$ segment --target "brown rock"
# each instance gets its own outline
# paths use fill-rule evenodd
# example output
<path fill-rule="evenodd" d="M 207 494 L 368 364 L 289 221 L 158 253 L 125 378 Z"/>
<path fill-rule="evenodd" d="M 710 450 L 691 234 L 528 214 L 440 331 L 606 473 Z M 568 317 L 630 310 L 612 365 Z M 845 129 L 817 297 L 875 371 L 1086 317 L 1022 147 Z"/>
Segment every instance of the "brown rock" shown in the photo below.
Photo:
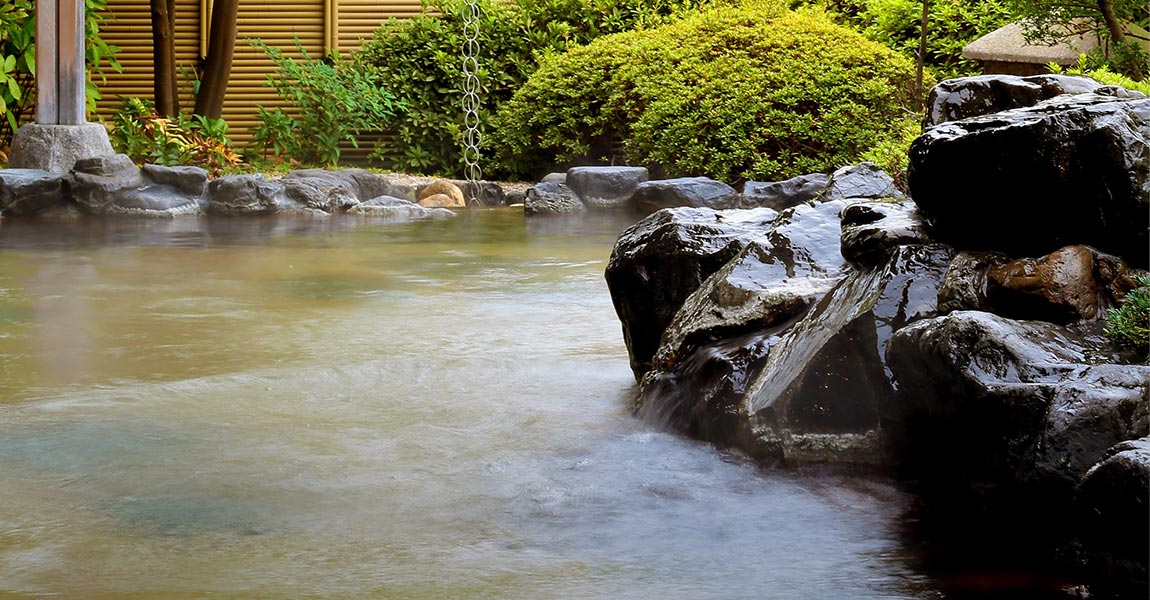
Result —
<path fill-rule="evenodd" d="M 1085 246 L 1068 246 L 1038 259 L 1021 259 L 987 269 L 987 298 L 998 314 L 1014 318 L 1045 320 L 1055 322 L 1065 322 L 1083 319 L 1092 319 L 1100 314 L 1100 301 L 1099 286 L 1095 276 L 1093 251 Z"/>
<path fill-rule="evenodd" d="M 417 197 L 421 206 L 433 208 L 435 207 L 456 208 L 466 207 L 466 201 L 462 191 L 457 185 L 445 180 L 437 180 L 420 190 Z M 433 206 L 428 206 L 423 203 L 425 199 L 429 199 L 436 196 L 444 196 L 447 200 L 438 200 L 444 204 Z"/>
<path fill-rule="evenodd" d="M 454 200 L 449 196 L 445 194 L 435 194 L 420 199 L 418 205 L 425 208 L 442 208 L 463 206 L 454 204 Z"/>

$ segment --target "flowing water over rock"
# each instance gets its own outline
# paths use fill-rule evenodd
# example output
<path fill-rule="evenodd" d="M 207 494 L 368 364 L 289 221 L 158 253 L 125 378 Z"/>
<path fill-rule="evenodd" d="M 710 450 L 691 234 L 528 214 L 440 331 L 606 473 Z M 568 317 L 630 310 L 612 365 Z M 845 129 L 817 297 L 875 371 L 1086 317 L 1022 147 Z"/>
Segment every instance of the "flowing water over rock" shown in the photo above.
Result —
<path fill-rule="evenodd" d="M 765 471 L 706 445 L 646 426 L 628 413 L 636 385 L 602 274 L 612 245 L 625 223 L 611 220 L 525 220 L 513 211 L 482 211 L 443 221 L 384 224 L 353 220 L 227 220 L 52 224 L 4 223 L 0 233 L 0 598 L 140 598 L 206 597 L 443 598 L 935 598 L 937 582 L 917 571 L 914 551 L 902 532 L 909 498 L 884 479 L 829 473 Z"/>

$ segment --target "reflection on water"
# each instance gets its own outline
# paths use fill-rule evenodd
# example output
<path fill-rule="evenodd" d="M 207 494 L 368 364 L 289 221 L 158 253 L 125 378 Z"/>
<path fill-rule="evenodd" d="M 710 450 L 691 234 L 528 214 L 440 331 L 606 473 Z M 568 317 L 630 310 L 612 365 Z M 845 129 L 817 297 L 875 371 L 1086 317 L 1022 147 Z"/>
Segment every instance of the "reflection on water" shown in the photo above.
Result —
<path fill-rule="evenodd" d="M 625 411 L 634 383 L 602 275 L 611 244 L 625 222 L 539 219 L 526 224 L 514 211 L 482 211 L 445 221 L 383 225 L 353 220 L 180 220 L 141 223 L 5 224 L 0 229 L 0 576 L 1 597 L 152 598 L 416 597 L 645 598 L 929 598 L 926 581 L 910 569 L 897 527 L 906 499 L 886 482 L 840 475 L 763 473 L 744 461 L 636 422 Z"/>

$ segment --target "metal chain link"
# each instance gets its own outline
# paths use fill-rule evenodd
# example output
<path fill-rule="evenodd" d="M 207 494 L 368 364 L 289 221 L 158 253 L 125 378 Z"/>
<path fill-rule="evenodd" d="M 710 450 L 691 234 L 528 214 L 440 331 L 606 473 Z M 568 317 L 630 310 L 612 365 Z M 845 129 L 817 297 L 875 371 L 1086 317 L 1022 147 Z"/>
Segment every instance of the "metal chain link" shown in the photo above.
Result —
<path fill-rule="evenodd" d="M 479 183 L 482 179 L 482 170 L 480 166 L 480 123 L 479 114 L 480 104 L 479 93 L 480 89 L 478 56 L 480 52 L 479 37 L 479 25 L 480 9 L 476 0 L 468 0 L 464 5 L 463 14 L 462 68 L 464 77 L 463 87 L 464 91 L 463 102 L 464 122 L 463 155 L 465 178 L 469 184 L 471 197 L 467 201 L 472 204 L 479 204 Z"/>

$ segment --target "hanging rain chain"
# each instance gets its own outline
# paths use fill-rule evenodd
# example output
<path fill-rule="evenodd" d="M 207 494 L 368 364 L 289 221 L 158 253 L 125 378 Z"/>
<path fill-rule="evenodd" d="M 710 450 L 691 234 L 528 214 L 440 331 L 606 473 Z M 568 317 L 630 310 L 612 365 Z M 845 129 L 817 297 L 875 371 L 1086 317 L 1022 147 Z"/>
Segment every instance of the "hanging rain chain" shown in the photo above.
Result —
<path fill-rule="evenodd" d="M 465 177 L 470 189 L 469 204 L 479 204 L 479 182 L 482 178 L 482 171 L 479 164 L 480 160 L 479 145 L 480 141 L 479 94 L 480 89 L 478 56 L 480 51 L 479 38 L 479 24 L 480 10 L 477 0 L 468 0 L 463 7 L 463 18 L 462 67 L 464 78 L 464 94 L 463 99 L 464 123 L 463 154 Z"/>

